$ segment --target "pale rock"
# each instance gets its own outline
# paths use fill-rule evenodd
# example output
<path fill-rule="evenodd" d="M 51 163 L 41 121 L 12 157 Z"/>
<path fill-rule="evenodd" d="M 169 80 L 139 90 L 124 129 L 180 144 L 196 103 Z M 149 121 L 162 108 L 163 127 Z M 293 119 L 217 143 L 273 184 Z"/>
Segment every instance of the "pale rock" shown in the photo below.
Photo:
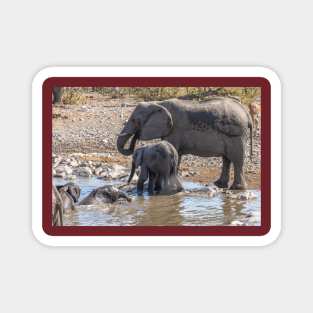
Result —
<path fill-rule="evenodd" d="M 182 171 L 181 175 L 185 177 L 189 177 L 189 173 L 186 171 Z"/>
<path fill-rule="evenodd" d="M 103 168 L 101 167 L 97 167 L 95 170 L 95 175 L 97 176 L 101 176 L 99 175 L 103 172 Z"/>
<path fill-rule="evenodd" d="M 237 198 L 239 199 L 237 200 L 248 200 L 255 199 L 256 197 L 256 196 L 253 192 L 249 191 L 246 191 L 246 192 L 239 194 Z"/>
<path fill-rule="evenodd" d="M 240 221 L 235 220 L 231 222 L 231 225 L 234 226 L 240 226 L 244 225 L 244 223 Z"/>
<path fill-rule="evenodd" d="M 72 159 L 69 164 L 69 165 L 73 167 L 77 167 L 79 165 L 77 161 L 78 160 Z"/>
<path fill-rule="evenodd" d="M 102 178 L 107 178 L 109 176 L 107 171 L 102 171 L 98 176 Z"/>
<path fill-rule="evenodd" d="M 56 177 L 61 178 L 65 178 L 66 177 L 66 173 L 64 172 L 60 172 L 58 173 L 57 173 L 53 176 Z"/>
<path fill-rule="evenodd" d="M 53 157 L 52 160 L 53 166 L 54 168 L 58 166 L 62 160 L 62 157 L 55 156 L 57 157 Z"/>
<path fill-rule="evenodd" d="M 109 174 L 112 179 L 115 179 L 120 178 L 126 176 L 128 171 L 125 167 L 118 164 L 114 164 Z"/>
<path fill-rule="evenodd" d="M 217 187 L 211 186 L 208 188 L 208 195 L 209 197 L 213 197 L 217 195 L 218 191 L 219 191 Z"/>
<path fill-rule="evenodd" d="M 92 176 L 92 170 L 88 167 L 81 167 L 77 169 L 77 174 L 80 176 L 84 177 L 88 177 Z"/>
<path fill-rule="evenodd" d="M 72 181 L 76 180 L 76 175 L 70 175 L 68 176 L 64 179 Z"/>
<path fill-rule="evenodd" d="M 71 175 L 73 171 L 72 170 L 69 166 L 65 165 L 63 165 L 56 167 L 55 170 L 57 174 L 65 172 L 64 173 L 67 175 Z"/>

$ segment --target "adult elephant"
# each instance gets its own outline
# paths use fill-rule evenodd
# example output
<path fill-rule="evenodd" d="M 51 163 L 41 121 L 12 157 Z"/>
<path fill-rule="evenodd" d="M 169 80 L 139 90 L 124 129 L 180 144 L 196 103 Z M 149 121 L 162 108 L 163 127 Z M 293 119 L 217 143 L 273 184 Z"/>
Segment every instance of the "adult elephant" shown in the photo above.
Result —
<path fill-rule="evenodd" d="M 229 97 L 213 97 L 205 102 L 198 103 L 190 101 L 178 100 L 177 99 L 164 101 L 144 102 L 138 104 L 123 128 L 117 139 L 117 150 L 124 155 L 132 155 L 137 139 L 146 140 L 161 138 L 171 143 L 177 150 L 179 157 L 179 162 L 182 155 L 189 154 L 205 157 L 221 156 L 223 160 L 222 172 L 220 178 L 214 183 L 219 187 L 224 188 L 228 188 L 230 166 L 231 162 L 234 164 L 234 181 L 231 187 L 233 189 L 245 189 L 246 185 L 243 173 L 246 141 L 248 137 L 248 131 L 250 128 L 251 152 L 252 156 L 252 125 L 251 116 L 243 105 L 236 99 Z M 124 148 L 131 136 L 132 138 L 129 148 Z"/>

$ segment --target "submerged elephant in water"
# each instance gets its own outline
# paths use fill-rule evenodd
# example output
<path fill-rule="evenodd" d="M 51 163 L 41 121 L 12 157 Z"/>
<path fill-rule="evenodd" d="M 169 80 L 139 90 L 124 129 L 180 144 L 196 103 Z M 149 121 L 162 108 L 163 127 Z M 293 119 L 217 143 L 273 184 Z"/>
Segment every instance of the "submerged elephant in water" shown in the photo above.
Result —
<path fill-rule="evenodd" d="M 149 177 L 148 190 L 150 195 L 154 195 L 154 191 L 158 192 L 171 192 L 173 191 L 178 192 L 183 189 L 180 181 L 177 175 L 178 159 L 178 155 L 176 150 L 170 142 L 163 141 L 159 143 L 152 144 L 136 149 L 133 155 L 132 167 L 128 182 L 129 184 L 132 179 L 136 168 L 140 167 L 140 173 L 137 185 L 137 192 L 140 196 L 143 192 L 144 183 Z"/>
<path fill-rule="evenodd" d="M 250 155 L 252 155 L 252 135 L 253 127 L 251 117 L 247 109 L 236 99 L 229 97 L 213 97 L 204 102 L 196 103 L 191 101 L 177 100 L 178 99 L 164 101 L 144 102 L 138 104 L 123 128 L 117 139 L 117 150 L 124 155 L 129 155 L 133 154 L 137 139 L 144 140 L 149 140 L 161 138 L 171 143 L 177 151 L 179 156 L 178 164 L 182 155 L 191 154 L 203 157 L 208 157 L 221 156 L 223 159 L 223 164 L 221 176 L 215 183 L 218 187 L 224 188 L 228 188 L 230 167 L 232 162 L 234 166 L 234 179 L 231 189 L 245 189 L 246 185 L 243 173 L 246 143 L 250 129 L 250 140 L 251 150 Z M 129 149 L 125 147 L 126 143 L 132 137 Z"/>
<path fill-rule="evenodd" d="M 73 183 L 67 183 L 67 184 L 59 186 L 57 186 L 57 188 L 59 192 L 63 202 L 63 213 L 68 213 L 76 209 L 74 204 L 79 201 L 78 200 L 80 195 L 80 187 L 77 185 Z"/>
<path fill-rule="evenodd" d="M 81 201 L 80 201 L 79 205 L 100 205 L 106 203 L 111 203 L 115 202 L 119 199 L 126 199 L 127 201 L 131 201 L 131 198 L 124 192 L 115 187 L 109 185 L 107 186 L 100 187 L 92 191 Z"/>
<path fill-rule="evenodd" d="M 55 186 L 53 184 L 52 189 L 52 225 L 55 226 L 63 226 L 63 202 L 59 192 Z"/>

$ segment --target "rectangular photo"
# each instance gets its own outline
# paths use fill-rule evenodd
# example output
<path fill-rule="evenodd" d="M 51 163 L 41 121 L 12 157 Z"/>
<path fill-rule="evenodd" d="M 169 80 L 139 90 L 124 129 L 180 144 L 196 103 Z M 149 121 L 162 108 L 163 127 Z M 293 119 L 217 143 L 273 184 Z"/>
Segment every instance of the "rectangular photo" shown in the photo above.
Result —
<path fill-rule="evenodd" d="M 261 220 L 261 87 L 120 87 L 110 87 L 54 87 L 52 93 L 53 100 L 52 115 L 52 162 L 53 181 L 63 201 L 63 226 L 261 226 Z"/>
<path fill-rule="evenodd" d="M 42 85 L 42 227 L 48 236 L 265 236 L 271 228 L 271 87 L 267 79 L 259 77 L 156 77 L 48 77 Z"/>

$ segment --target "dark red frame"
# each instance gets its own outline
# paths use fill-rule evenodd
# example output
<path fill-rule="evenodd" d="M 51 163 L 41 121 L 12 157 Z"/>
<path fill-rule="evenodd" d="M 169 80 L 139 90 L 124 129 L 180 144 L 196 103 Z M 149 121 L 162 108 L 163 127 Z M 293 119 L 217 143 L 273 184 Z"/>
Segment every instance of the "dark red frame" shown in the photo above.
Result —
<path fill-rule="evenodd" d="M 43 229 L 48 235 L 61 236 L 164 236 L 262 236 L 269 232 L 271 225 L 271 107 L 271 86 L 268 80 L 262 77 L 52 77 L 45 80 L 42 87 L 42 94 L 43 114 L 42 118 L 43 134 L 43 149 L 42 153 L 43 161 L 42 176 L 43 188 L 43 217 L 42 222 Z M 262 128 L 261 139 L 261 226 L 52 226 L 51 213 L 52 171 L 52 86 L 75 87 L 113 87 L 117 86 L 122 87 L 238 87 L 261 87 L 262 116 L 261 123 Z"/>

